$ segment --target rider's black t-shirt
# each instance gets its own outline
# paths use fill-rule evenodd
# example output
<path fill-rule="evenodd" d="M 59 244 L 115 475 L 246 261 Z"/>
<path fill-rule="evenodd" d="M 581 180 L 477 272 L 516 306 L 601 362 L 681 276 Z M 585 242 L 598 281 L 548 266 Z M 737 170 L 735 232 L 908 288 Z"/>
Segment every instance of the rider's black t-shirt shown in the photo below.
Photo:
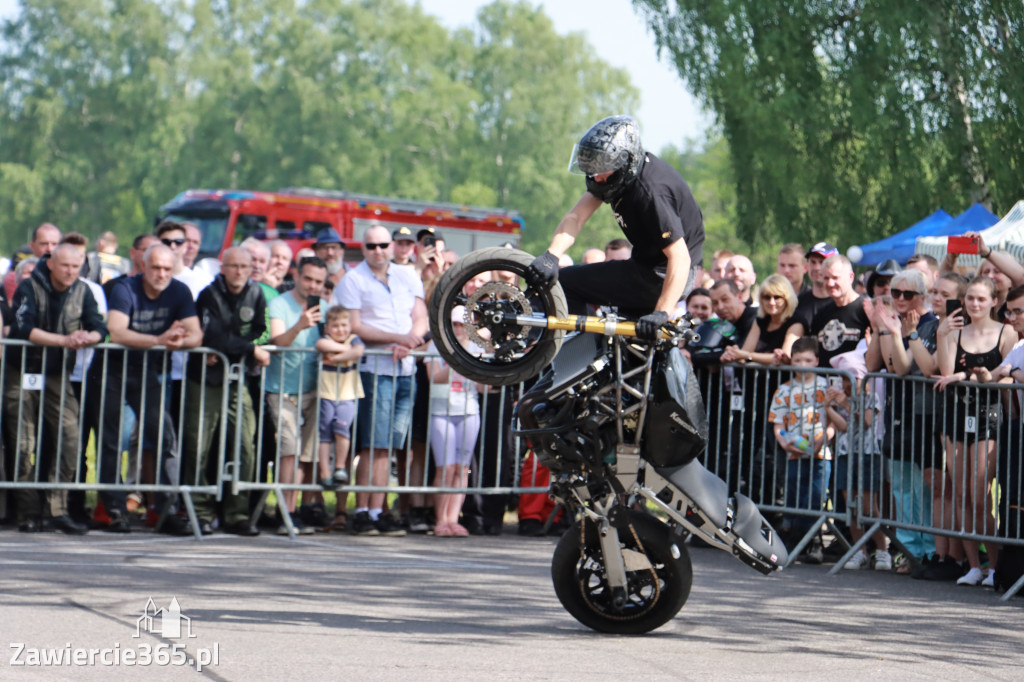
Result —
<path fill-rule="evenodd" d="M 854 350 L 863 337 L 870 323 L 864 309 L 864 296 L 859 296 L 854 301 L 839 308 L 832 299 L 818 312 L 811 324 L 811 335 L 816 336 L 820 345 L 819 366 L 825 368 L 831 367 L 828 360 L 837 355 Z"/>
<path fill-rule="evenodd" d="M 641 265 L 653 268 L 668 263 L 662 250 L 681 238 L 686 240 L 692 266 L 702 265 L 702 252 L 705 235 L 701 211 L 684 179 L 672 166 L 648 152 L 640 174 L 610 206 L 626 238 L 633 245 L 632 258 Z"/>

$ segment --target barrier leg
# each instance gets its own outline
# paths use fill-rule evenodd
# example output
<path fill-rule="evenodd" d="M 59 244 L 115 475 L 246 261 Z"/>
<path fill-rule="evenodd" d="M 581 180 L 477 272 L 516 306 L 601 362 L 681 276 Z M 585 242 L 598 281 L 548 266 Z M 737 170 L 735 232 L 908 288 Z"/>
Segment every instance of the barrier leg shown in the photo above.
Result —
<path fill-rule="evenodd" d="M 291 516 L 288 505 L 284 503 L 284 490 L 279 486 L 275 486 L 273 489 L 279 501 L 278 506 L 278 511 L 288 532 L 289 539 L 294 540 L 296 536 L 295 528 Z M 267 495 L 264 495 L 260 506 L 265 500 Z"/>
<path fill-rule="evenodd" d="M 1024 576 L 1021 576 L 1013 586 L 1003 595 L 1000 598 L 1001 601 L 1006 601 L 1013 597 L 1020 590 L 1024 587 Z"/>
<path fill-rule="evenodd" d="M 784 567 L 786 568 L 793 564 L 813 538 L 820 533 L 821 525 L 827 521 L 828 515 L 827 512 L 820 515 L 801 539 L 794 549 L 790 552 L 788 560 Z"/>
<path fill-rule="evenodd" d="M 202 535 L 191 494 L 191 490 L 183 490 L 181 494 L 192 529 L 194 538 L 197 540 L 202 540 Z"/>

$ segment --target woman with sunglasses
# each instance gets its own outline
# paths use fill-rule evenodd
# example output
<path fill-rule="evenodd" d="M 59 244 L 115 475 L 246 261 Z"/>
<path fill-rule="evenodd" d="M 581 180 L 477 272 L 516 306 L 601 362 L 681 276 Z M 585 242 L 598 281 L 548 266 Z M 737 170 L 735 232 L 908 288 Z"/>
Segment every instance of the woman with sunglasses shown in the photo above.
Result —
<path fill-rule="evenodd" d="M 721 357 L 722 362 L 745 362 L 777 366 L 790 364 L 790 354 L 794 342 L 805 334 L 804 326 L 795 315 L 797 304 L 797 295 L 790 281 L 782 275 L 774 274 L 765 279 L 759 290 L 759 306 L 755 323 L 751 327 L 741 348 L 734 345 L 726 348 Z M 780 372 L 754 368 L 736 369 L 734 379 L 742 394 L 745 407 L 740 417 L 739 451 L 757 453 L 763 445 L 775 442 L 773 432 L 765 433 L 766 421 L 758 416 L 763 415 L 763 405 L 772 399 L 782 380 Z M 768 502 L 772 500 L 778 487 L 785 478 L 785 463 L 780 464 L 770 457 L 755 456 L 749 461 L 743 461 L 741 478 L 749 482 L 749 495 L 757 502 Z M 742 441 L 749 433 L 751 448 L 744 447 Z"/>
<path fill-rule="evenodd" d="M 914 268 L 897 272 L 890 283 L 889 298 L 876 307 L 873 321 L 874 337 L 868 355 L 878 358 L 868 365 L 900 377 L 918 377 L 915 379 L 886 381 L 887 397 L 884 412 L 886 426 L 883 451 L 890 461 L 891 486 L 899 519 L 907 523 L 930 525 L 934 520 L 936 527 L 951 528 L 950 519 L 943 525 L 942 510 L 949 510 L 948 504 L 942 504 L 942 493 L 948 493 L 949 481 L 943 481 L 942 448 L 935 424 L 934 393 L 923 379 L 936 373 L 936 333 L 939 319 L 927 309 L 928 297 L 924 274 Z M 936 551 L 941 561 L 949 556 L 948 539 L 899 528 L 896 537 L 916 559 L 923 559 Z M 909 572 L 909 564 L 902 564 L 898 571 Z"/>
<path fill-rule="evenodd" d="M 952 508 L 956 526 L 966 533 L 988 535 L 995 533 L 995 523 L 991 508 L 990 483 L 994 477 L 996 440 L 1002 413 L 999 393 L 995 390 L 975 387 L 947 387 L 962 381 L 976 381 L 978 368 L 995 369 L 1012 349 L 1018 337 L 1013 329 L 995 320 L 992 314 L 997 300 L 997 285 L 988 277 L 975 277 L 968 286 L 962 307 L 950 313 L 938 328 L 938 365 L 942 377 L 935 383 L 936 390 L 945 392 L 944 432 L 947 459 L 952 469 Z M 964 539 L 963 545 L 971 569 L 956 582 L 965 585 L 991 584 L 992 574 L 987 580 L 981 571 L 978 541 Z M 991 543 L 986 543 L 989 550 L 990 568 L 995 569 L 997 550 Z M 965 311 L 971 322 L 965 324 Z"/>
<path fill-rule="evenodd" d="M 794 316 L 797 303 L 797 297 L 791 283 L 782 275 L 774 274 L 764 280 L 760 288 L 756 324 L 751 327 L 742 348 L 730 345 L 722 356 L 722 362 L 753 362 L 766 365 L 784 365 L 789 363 L 789 354 L 795 340 L 805 334 L 804 325 Z"/>

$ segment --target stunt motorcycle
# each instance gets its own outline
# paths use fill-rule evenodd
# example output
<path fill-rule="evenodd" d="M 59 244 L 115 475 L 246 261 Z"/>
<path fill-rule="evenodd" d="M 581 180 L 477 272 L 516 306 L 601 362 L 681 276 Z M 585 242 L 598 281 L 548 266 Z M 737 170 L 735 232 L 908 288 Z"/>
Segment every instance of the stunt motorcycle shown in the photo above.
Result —
<path fill-rule="evenodd" d="M 504 247 L 479 250 L 465 256 L 444 273 L 430 301 L 430 330 L 441 355 L 460 375 L 488 385 L 510 385 L 540 377 L 518 400 L 516 434 L 525 439 L 551 474 L 550 496 L 567 511 L 573 523 L 556 545 L 551 568 L 555 592 L 564 608 L 581 623 L 600 632 L 635 635 L 656 629 L 674 617 L 687 600 L 692 584 L 692 565 L 684 541 L 690 533 L 766 575 L 781 568 L 789 558 L 783 542 L 747 496 L 729 493 L 726 483 L 704 467 L 699 459 L 706 447 L 708 426 L 698 384 L 680 346 L 697 338 L 685 317 L 664 326 L 657 342 L 638 340 L 633 322 L 616 318 L 567 315 L 566 299 L 559 285 L 544 289 L 527 286 L 525 275 L 533 255 Z M 471 344 L 461 345 L 452 324 L 452 312 L 459 308 Z M 466 284 L 485 271 L 495 273 L 491 280 L 467 294 Z"/>

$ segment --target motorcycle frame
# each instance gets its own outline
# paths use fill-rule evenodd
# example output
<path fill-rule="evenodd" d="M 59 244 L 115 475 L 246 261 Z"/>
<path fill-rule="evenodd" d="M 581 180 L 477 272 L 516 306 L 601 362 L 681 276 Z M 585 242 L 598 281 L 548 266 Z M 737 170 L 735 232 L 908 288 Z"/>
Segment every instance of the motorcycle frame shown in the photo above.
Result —
<path fill-rule="evenodd" d="M 719 529 L 711 519 L 690 497 L 658 473 L 641 455 L 641 447 L 656 355 L 660 351 L 656 344 L 639 347 L 626 337 L 616 335 L 612 337 L 615 380 L 595 393 L 598 398 L 615 391 L 614 407 L 600 400 L 595 403 L 596 409 L 615 419 L 617 432 L 616 463 L 609 467 L 619 485 L 619 491 L 613 489 L 601 499 L 593 499 L 585 486 L 571 484 L 572 474 L 567 474 L 567 486 L 575 499 L 571 505 L 565 499 L 555 496 L 566 508 L 575 508 L 596 525 L 605 559 L 608 583 L 614 589 L 624 589 L 626 584 L 626 569 L 616 526 L 610 516 L 620 493 L 637 496 L 651 503 L 674 523 L 713 547 L 730 553 L 765 575 L 777 569 L 732 530 L 736 518 L 734 501 L 730 498 L 726 511 L 726 524 Z M 639 412 L 637 426 L 631 442 L 626 440 L 625 419 Z M 642 362 L 629 370 L 624 367 L 624 351 Z M 635 404 L 625 406 L 624 395 L 635 397 Z M 631 380 L 641 375 L 640 389 Z"/>

